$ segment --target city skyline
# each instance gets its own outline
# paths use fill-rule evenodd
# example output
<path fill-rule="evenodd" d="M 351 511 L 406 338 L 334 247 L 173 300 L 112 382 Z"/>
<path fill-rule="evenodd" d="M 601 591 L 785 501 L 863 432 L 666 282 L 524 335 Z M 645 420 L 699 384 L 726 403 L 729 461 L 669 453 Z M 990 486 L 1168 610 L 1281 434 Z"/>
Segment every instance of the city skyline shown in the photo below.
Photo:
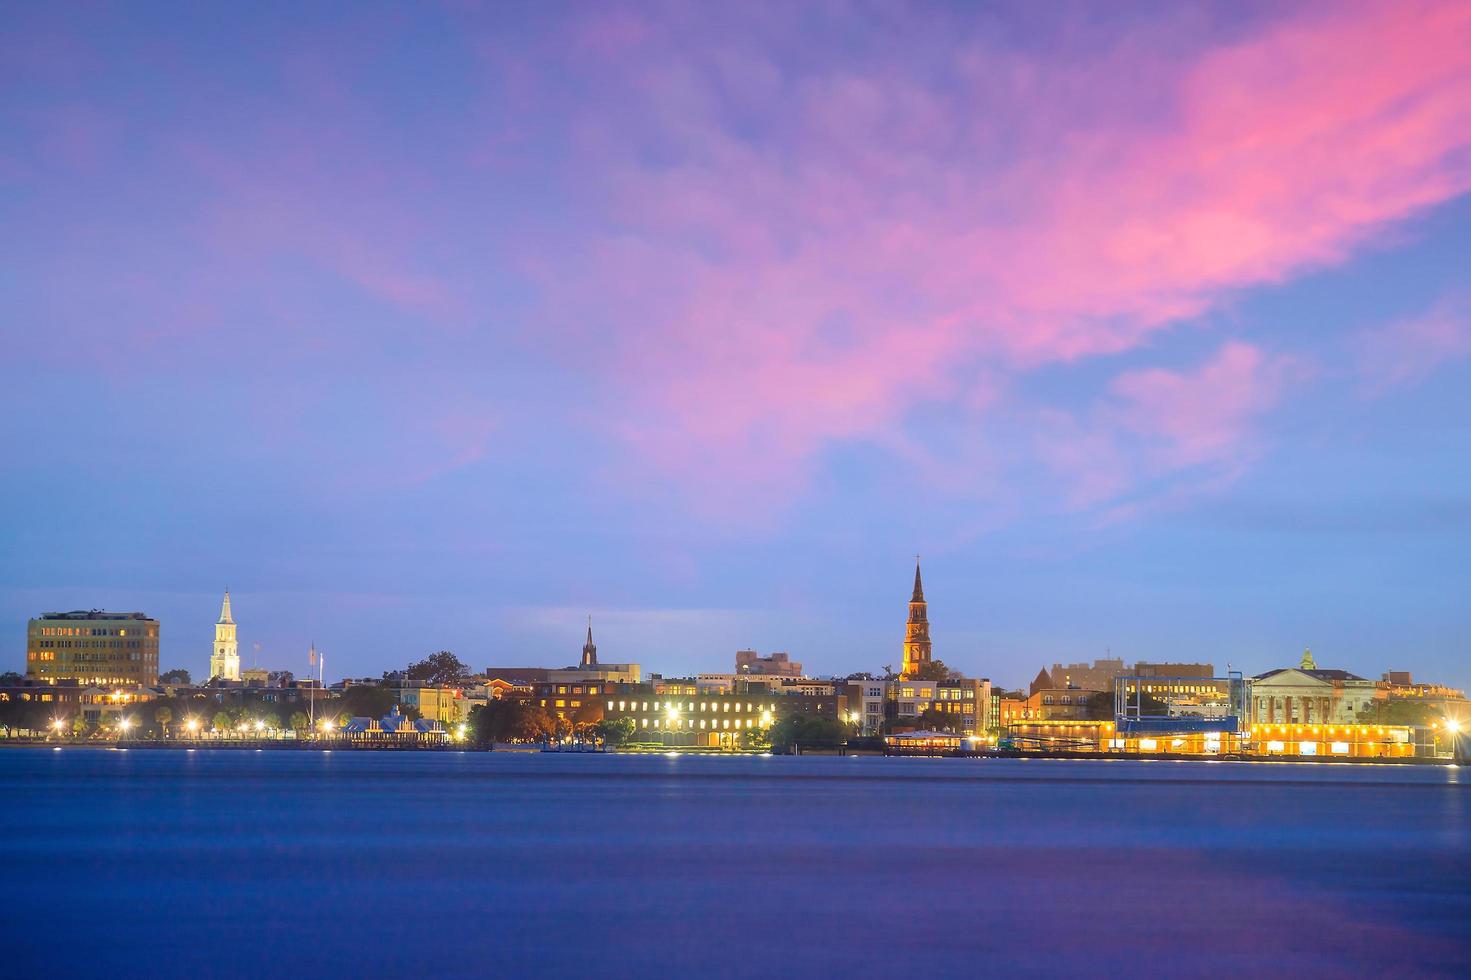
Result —
<path fill-rule="evenodd" d="M 786 650 L 817 674 L 879 669 L 901 657 L 908 555 L 923 553 L 936 660 L 1014 687 L 1043 664 L 1100 658 L 1230 663 L 1250 674 L 1295 662 L 1302 650 L 1367 678 L 1393 668 L 1471 688 L 1471 295 L 1464 281 L 1471 247 L 1471 7 L 1431 2 L 1318 6 L 1057 4 L 937 5 L 922 19 L 884 5 L 576 8 L 218 8 L 12 9 L 0 45 L 0 186 L 5 192 L 0 319 L 0 664 L 22 670 L 27 619 L 53 609 L 141 610 L 161 620 L 161 666 L 205 670 L 222 589 L 233 589 L 242 662 L 303 673 L 312 641 L 343 675 L 372 675 L 441 648 L 472 662 L 574 663 L 589 612 L 606 658 L 662 669 L 726 669 L 735 649 Z"/>

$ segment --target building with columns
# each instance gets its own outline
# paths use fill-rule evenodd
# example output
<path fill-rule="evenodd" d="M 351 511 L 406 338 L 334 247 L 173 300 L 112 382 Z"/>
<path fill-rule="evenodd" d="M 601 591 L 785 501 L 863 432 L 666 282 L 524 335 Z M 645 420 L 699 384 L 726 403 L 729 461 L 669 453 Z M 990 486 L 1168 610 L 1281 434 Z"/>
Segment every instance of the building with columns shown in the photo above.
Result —
<path fill-rule="evenodd" d="M 210 660 L 210 679 L 237 681 L 241 679 L 240 664 L 238 652 L 237 627 L 232 617 L 230 594 L 227 588 L 224 594 L 220 618 L 215 627 L 215 638 Z"/>
<path fill-rule="evenodd" d="M 1257 724 L 1318 724 L 1341 725 L 1356 723 L 1357 717 L 1372 705 L 1380 695 L 1378 683 L 1339 669 L 1319 669 L 1308 649 L 1297 668 L 1281 668 L 1258 675 L 1252 680 L 1252 721 Z"/>
<path fill-rule="evenodd" d="M 923 593 L 920 567 L 917 560 L 912 596 L 910 601 L 903 653 L 903 664 L 900 676 L 904 680 L 915 677 L 921 667 L 932 661 L 932 650 L 927 617 L 927 605 Z"/>

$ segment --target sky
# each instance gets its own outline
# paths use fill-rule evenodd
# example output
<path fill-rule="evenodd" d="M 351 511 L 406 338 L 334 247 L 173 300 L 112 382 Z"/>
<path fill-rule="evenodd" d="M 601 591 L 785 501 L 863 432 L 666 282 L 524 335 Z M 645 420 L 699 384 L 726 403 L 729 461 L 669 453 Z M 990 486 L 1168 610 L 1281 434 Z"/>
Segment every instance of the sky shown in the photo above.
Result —
<path fill-rule="evenodd" d="M 23 669 L 26 619 L 54 609 L 142 610 L 161 619 L 161 665 L 205 673 L 222 590 L 230 587 L 244 663 L 304 672 L 310 642 L 325 651 L 328 675 L 369 676 L 447 648 L 474 667 L 575 664 L 590 614 L 602 658 L 668 674 L 731 669 L 736 649 L 786 650 L 816 675 L 879 669 L 899 662 L 915 554 L 922 555 L 936 659 L 1013 687 L 1046 665 L 1108 656 L 1263 671 L 1301 658 L 1375 678 L 1388 669 L 1471 688 L 1471 3 L 1387 3 L 1150 3 L 6 4 L 0 28 L 0 669 Z"/>

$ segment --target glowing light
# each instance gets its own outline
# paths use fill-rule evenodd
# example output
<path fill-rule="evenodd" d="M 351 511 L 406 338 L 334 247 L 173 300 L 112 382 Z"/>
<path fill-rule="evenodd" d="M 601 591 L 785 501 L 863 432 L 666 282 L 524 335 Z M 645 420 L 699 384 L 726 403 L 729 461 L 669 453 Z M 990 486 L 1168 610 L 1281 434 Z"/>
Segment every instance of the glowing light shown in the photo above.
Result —
<path fill-rule="evenodd" d="M 329 718 L 320 723 L 321 730 L 325 733 L 330 733 L 334 728 L 334 723 Z"/>
<path fill-rule="evenodd" d="M 200 723 L 198 719 L 190 718 L 186 722 L 186 727 L 190 733 L 196 733 L 200 727 Z"/>
<path fill-rule="evenodd" d="M 254 726 L 256 731 L 259 732 L 264 731 L 266 727 L 264 720 L 257 720 Z"/>
<path fill-rule="evenodd" d="M 53 720 L 51 724 L 53 729 L 59 732 L 64 726 L 63 720 L 58 718 Z"/>
<path fill-rule="evenodd" d="M 131 727 L 133 723 L 131 718 L 124 717 L 119 720 L 119 727 L 125 732 Z"/>
<path fill-rule="evenodd" d="M 1450 718 L 1445 719 L 1445 726 L 1446 730 L 1454 734 L 1460 732 L 1462 727 L 1461 723 L 1458 719 Z"/>

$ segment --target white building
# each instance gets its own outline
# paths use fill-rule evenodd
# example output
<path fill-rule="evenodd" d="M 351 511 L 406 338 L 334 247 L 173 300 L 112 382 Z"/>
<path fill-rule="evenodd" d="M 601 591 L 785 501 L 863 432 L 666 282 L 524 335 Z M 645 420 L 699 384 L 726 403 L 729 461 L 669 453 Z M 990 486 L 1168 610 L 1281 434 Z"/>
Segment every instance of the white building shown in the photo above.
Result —
<path fill-rule="evenodd" d="M 1252 681 L 1252 721 L 1257 724 L 1356 724 L 1359 715 L 1371 707 L 1380 689 L 1377 683 L 1339 669 L 1318 669 L 1309 650 L 1305 653 L 1299 668 L 1281 668 L 1258 675 Z"/>

